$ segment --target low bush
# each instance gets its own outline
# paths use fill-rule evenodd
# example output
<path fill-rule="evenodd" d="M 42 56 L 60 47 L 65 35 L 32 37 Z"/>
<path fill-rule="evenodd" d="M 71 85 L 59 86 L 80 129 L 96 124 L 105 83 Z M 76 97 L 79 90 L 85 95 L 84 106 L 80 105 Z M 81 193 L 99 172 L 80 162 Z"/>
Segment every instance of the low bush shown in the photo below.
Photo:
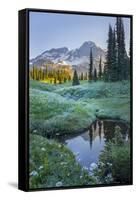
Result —
<path fill-rule="evenodd" d="M 130 183 L 131 174 L 130 152 L 130 146 L 129 141 L 125 141 L 122 137 L 119 127 L 116 127 L 115 134 L 115 138 L 108 142 L 107 143 L 103 152 L 101 153 L 98 165 L 98 167 L 94 172 L 95 176 L 97 176 L 99 180 L 99 182 L 103 184 L 108 183 L 128 184 Z"/>

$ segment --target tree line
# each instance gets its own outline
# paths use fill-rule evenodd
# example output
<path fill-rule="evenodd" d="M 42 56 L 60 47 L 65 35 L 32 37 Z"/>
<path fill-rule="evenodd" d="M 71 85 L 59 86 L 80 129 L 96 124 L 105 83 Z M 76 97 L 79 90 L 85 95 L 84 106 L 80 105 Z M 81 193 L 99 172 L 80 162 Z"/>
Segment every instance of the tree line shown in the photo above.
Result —
<path fill-rule="evenodd" d="M 56 84 L 59 83 L 59 84 L 64 83 L 68 81 L 71 81 L 71 75 L 67 70 L 63 69 L 58 70 L 52 69 L 49 70 L 48 67 L 42 68 L 38 67 L 34 67 L 33 65 L 29 71 L 29 75 L 30 79 L 40 81 L 47 81 L 47 82 Z"/>
<path fill-rule="evenodd" d="M 98 72 L 95 66 L 94 68 L 93 56 L 92 47 L 90 50 L 89 62 L 89 66 L 88 73 L 86 73 L 85 78 L 86 79 L 83 79 L 84 75 L 83 77 L 83 73 L 81 73 L 81 76 L 78 75 L 76 70 L 74 70 L 73 80 L 72 85 L 79 85 L 80 83 L 79 79 L 80 80 L 88 80 L 89 82 L 94 81 L 96 82 L 98 80 L 103 80 L 104 75 L 102 69 L 102 60 L 101 56 L 100 56 L 98 68 L 99 68 Z"/>

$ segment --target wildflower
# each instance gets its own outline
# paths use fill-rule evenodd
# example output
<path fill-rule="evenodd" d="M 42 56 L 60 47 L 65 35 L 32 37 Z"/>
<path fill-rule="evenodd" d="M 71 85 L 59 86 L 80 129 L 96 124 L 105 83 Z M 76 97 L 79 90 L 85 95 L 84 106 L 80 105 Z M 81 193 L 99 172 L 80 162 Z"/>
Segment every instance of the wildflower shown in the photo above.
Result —
<path fill-rule="evenodd" d="M 41 166 L 40 165 L 39 170 L 43 169 L 43 166 Z"/>
<path fill-rule="evenodd" d="M 38 172 L 34 170 L 30 173 L 30 176 L 37 176 L 38 174 Z"/>
<path fill-rule="evenodd" d="M 108 166 L 112 166 L 112 163 L 107 163 Z"/>
<path fill-rule="evenodd" d="M 61 187 L 62 186 L 62 182 L 60 181 L 56 183 L 56 187 Z"/>
<path fill-rule="evenodd" d="M 37 133 L 37 130 L 33 130 L 33 133 Z"/>
<path fill-rule="evenodd" d="M 67 163 L 65 162 L 61 162 L 60 165 L 65 165 Z"/>
<path fill-rule="evenodd" d="M 96 163 L 91 163 L 90 166 L 90 171 L 92 171 L 98 167 Z"/>
<path fill-rule="evenodd" d="M 43 151 L 46 151 L 44 147 L 40 149 Z"/>
<path fill-rule="evenodd" d="M 88 170 L 88 169 L 85 165 L 83 168 L 84 170 Z"/>

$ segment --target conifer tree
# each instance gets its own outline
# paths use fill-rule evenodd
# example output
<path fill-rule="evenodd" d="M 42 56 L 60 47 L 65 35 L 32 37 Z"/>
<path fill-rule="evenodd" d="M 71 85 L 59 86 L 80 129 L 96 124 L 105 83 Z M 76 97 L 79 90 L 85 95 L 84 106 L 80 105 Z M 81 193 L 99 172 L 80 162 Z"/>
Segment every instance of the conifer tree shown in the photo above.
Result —
<path fill-rule="evenodd" d="M 92 76 L 93 68 L 93 60 L 92 47 L 90 50 L 90 61 L 89 65 L 88 78 L 89 83 L 92 79 L 94 77 Z"/>
<path fill-rule="evenodd" d="M 116 35 L 115 28 L 112 33 L 112 42 L 111 46 L 112 44 L 111 58 L 110 73 L 110 81 L 114 82 L 118 80 L 118 75 L 117 60 L 117 52 L 116 39 Z"/>
<path fill-rule="evenodd" d="M 84 77 L 85 80 L 88 80 L 88 74 L 87 71 Z"/>
<path fill-rule="evenodd" d="M 124 28 L 123 21 L 121 17 L 117 17 L 116 20 L 116 27 L 117 43 L 117 61 L 118 67 L 117 65 L 118 69 L 118 80 L 123 80 L 129 78 L 127 77 L 128 71 L 127 73 L 128 67 L 127 56 L 125 46 L 125 37 Z"/>
<path fill-rule="evenodd" d="M 84 80 L 84 76 L 82 71 L 81 76 L 81 80 Z"/>
<path fill-rule="evenodd" d="M 94 72 L 93 80 L 96 82 L 97 80 L 97 71 L 95 67 Z"/>
<path fill-rule="evenodd" d="M 131 61 L 130 63 L 131 59 L 131 39 L 129 45 L 129 50 L 128 55 L 129 55 L 127 60 L 128 64 L 127 65 L 128 69 L 127 70 L 127 76 L 128 80 L 130 77 L 130 73 Z"/>
<path fill-rule="evenodd" d="M 81 84 L 80 83 L 78 77 L 77 71 L 75 69 L 74 71 L 73 80 L 72 84 L 73 86 Z"/>
<path fill-rule="evenodd" d="M 54 79 L 54 84 L 56 84 L 57 83 L 56 76 Z"/>
<path fill-rule="evenodd" d="M 105 81 L 110 81 L 110 74 L 111 66 L 112 52 L 112 45 L 113 37 L 113 33 L 111 25 L 109 25 L 109 29 L 108 36 L 107 45 L 106 60 L 104 68 L 104 77 Z"/>
<path fill-rule="evenodd" d="M 102 80 L 102 60 L 100 55 L 99 66 L 99 71 L 98 76 L 99 80 Z"/>

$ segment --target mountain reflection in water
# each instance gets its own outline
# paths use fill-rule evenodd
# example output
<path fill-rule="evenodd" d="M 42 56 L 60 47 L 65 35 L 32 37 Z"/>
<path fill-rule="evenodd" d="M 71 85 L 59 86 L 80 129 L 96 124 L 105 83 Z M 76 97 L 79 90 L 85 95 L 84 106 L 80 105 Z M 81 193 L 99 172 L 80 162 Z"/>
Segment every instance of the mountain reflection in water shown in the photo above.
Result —
<path fill-rule="evenodd" d="M 82 133 L 74 135 L 66 135 L 62 137 L 62 136 L 58 138 L 59 142 L 63 143 L 64 144 L 76 155 L 76 159 L 82 166 L 87 168 L 89 169 L 91 163 L 97 163 L 101 152 L 104 148 L 106 142 L 110 140 L 114 137 L 115 127 L 118 126 L 120 127 L 122 135 L 125 141 L 129 139 L 129 127 L 124 123 L 120 121 L 108 120 L 97 120 L 92 124 L 88 130 Z"/>

